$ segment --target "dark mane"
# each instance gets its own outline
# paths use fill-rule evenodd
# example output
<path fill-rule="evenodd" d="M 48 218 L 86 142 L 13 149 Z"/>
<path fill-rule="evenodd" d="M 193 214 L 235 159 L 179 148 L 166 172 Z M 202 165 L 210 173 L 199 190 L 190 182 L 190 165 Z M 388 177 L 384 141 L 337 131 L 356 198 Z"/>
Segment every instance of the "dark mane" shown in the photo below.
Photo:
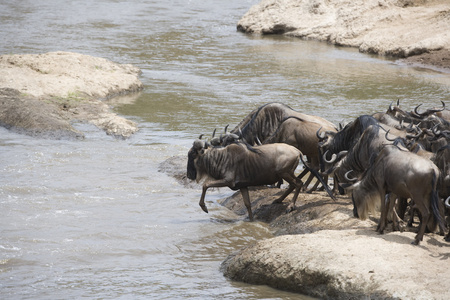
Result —
<path fill-rule="evenodd" d="M 244 173 L 247 179 L 248 178 L 255 174 L 259 174 L 254 170 L 245 170 L 251 166 L 259 166 L 260 164 L 254 162 L 250 163 L 248 162 L 249 158 L 253 158 L 253 160 L 257 160 L 262 152 L 247 143 L 237 142 L 224 147 L 220 146 L 211 148 L 208 152 L 198 158 L 198 165 L 205 169 L 205 172 L 215 179 L 223 179 L 227 170 L 223 166 L 236 166 L 240 168 L 244 168 Z"/>
<path fill-rule="evenodd" d="M 379 123 L 374 117 L 367 115 L 362 115 L 350 123 L 346 125 L 343 129 L 336 133 L 333 138 L 329 149 L 332 153 L 338 153 L 343 150 L 349 150 L 358 140 L 358 139 L 363 133 L 370 125 L 378 125 Z"/>
<path fill-rule="evenodd" d="M 367 160 L 361 160 L 361 156 L 369 158 L 369 162 L 372 158 L 373 160 L 373 155 L 379 152 L 371 147 L 372 143 L 371 142 L 378 139 L 381 126 L 377 125 L 373 125 L 368 127 L 363 133 L 360 138 L 354 146 L 350 149 L 348 153 L 344 159 L 346 165 L 351 166 L 352 170 L 362 174 L 367 167 Z"/>
<path fill-rule="evenodd" d="M 247 142 L 252 145 L 257 143 L 257 140 L 263 141 L 277 129 L 284 118 L 288 117 L 290 115 L 286 111 L 292 112 L 294 110 L 290 107 L 282 103 L 273 102 L 264 105 L 255 110 L 246 117 L 237 127 L 232 130 L 232 132 L 238 135 Z"/>

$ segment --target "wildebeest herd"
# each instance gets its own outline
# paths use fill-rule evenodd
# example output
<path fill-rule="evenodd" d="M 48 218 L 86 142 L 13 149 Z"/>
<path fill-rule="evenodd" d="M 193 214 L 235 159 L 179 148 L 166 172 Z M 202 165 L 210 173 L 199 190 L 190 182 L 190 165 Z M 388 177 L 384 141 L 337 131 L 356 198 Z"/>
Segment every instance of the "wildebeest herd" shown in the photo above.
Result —
<path fill-rule="evenodd" d="M 281 103 L 268 103 L 252 111 L 230 132 L 225 131 L 217 137 L 215 129 L 210 139 L 202 140 L 202 134 L 194 143 L 188 154 L 187 178 L 204 182 L 199 205 L 208 213 L 204 200 L 207 189 L 211 187 L 228 187 L 234 190 L 240 190 L 251 222 L 253 218 L 248 187 L 277 184 L 286 181 L 289 185 L 284 194 L 274 202 L 280 203 L 295 189 L 295 193 L 286 212 L 292 211 L 300 191 L 307 188 L 313 178 L 317 179 L 310 191 L 314 191 L 321 185 L 334 200 L 336 193 L 351 193 L 354 216 L 363 219 L 378 206 L 382 209 L 377 231 L 383 234 L 389 216 L 392 220 L 394 230 L 399 230 L 399 222 L 404 219 L 408 206 L 410 211 L 408 225 L 412 226 L 415 213 L 420 221 L 414 244 L 419 244 L 426 230 L 433 232 L 439 227 L 440 234 L 444 236 L 447 229 L 445 217 L 450 212 L 450 112 L 442 101 L 442 107 L 419 112 L 420 104 L 409 112 L 401 109 L 398 100 L 396 105 L 391 104 L 386 112 L 360 116 L 346 125 L 339 128 L 323 118 L 301 113 Z M 294 173 L 301 159 L 305 168 L 298 176 Z M 332 191 L 328 185 L 328 176 L 333 176 L 334 183 Z M 304 184 L 301 179 L 308 173 L 310 174 Z M 444 239 L 450 242 L 450 231 Z"/>

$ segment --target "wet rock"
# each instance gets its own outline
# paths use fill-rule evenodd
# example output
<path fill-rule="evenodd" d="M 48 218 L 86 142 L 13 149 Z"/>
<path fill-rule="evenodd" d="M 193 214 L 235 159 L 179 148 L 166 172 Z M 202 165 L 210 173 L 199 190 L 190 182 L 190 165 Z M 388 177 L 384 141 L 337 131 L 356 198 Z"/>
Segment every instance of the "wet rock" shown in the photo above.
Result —
<path fill-rule="evenodd" d="M 55 139 L 79 139 L 85 137 L 82 133 L 73 128 L 68 120 L 60 115 L 60 109 L 48 102 L 39 100 L 31 97 L 23 97 L 20 92 L 14 89 L 4 88 L 0 88 L 0 125 L 15 132 L 40 137 Z"/>
<path fill-rule="evenodd" d="M 113 113 L 108 106 L 102 101 L 122 94 L 136 93 L 144 87 L 138 78 L 140 71 L 137 67 L 126 64 L 118 64 L 102 58 L 68 52 L 51 52 L 43 54 L 28 54 L 4 55 L 0 56 L 0 86 L 8 89 L 1 90 L 0 115 L 0 125 L 18 132 L 48 138 L 82 137 L 84 135 L 72 127 L 71 123 L 77 121 L 92 123 L 110 135 L 126 138 L 135 133 L 138 129 L 137 124 Z M 17 91 L 10 94 L 10 89 Z"/>

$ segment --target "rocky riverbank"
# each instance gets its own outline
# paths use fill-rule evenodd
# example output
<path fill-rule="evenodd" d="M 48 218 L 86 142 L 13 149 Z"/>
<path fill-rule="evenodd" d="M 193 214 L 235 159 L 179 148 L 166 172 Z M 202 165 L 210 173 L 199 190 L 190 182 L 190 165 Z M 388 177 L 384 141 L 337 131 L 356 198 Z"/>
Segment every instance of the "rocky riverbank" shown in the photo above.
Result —
<path fill-rule="evenodd" d="M 102 58 L 68 52 L 52 52 L 43 54 L 28 54 L 4 55 L 0 56 L 0 125 L 17 132 L 42 137 L 59 139 L 64 138 L 81 138 L 85 136 L 71 125 L 75 122 L 88 122 L 103 130 L 110 135 L 123 138 L 129 137 L 138 130 L 137 124 L 131 121 L 119 116 L 111 111 L 105 100 L 124 94 L 134 93 L 142 90 L 143 86 L 138 77 L 141 71 L 137 67 L 126 64 L 118 64 Z"/>
<path fill-rule="evenodd" d="M 253 284 L 266 285 L 276 288 L 305 294 L 322 299 L 448 299 L 450 295 L 450 284 L 444 279 L 450 277 L 450 270 L 447 263 L 450 258 L 450 243 L 444 241 L 443 237 L 435 233 L 427 233 L 419 246 L 412 245 L 418 224 L 418 219 L 411 229 L 403 224 L 403 232 L 392 232 L 390 225 L 382 236 L 375 231 L 379 215 L 374 215 L 364 221 L 353 217 L 351 199 L 347 196 L 338 196 L 337 201 L 333 201 L 325 192 L 301 193 L 297 201 L 297 208 L 291 213 L 285 213 L 290 197 L 281 204 L 272 203 L 284 190 L 275 188 L 255 188 L 250 190 L 250 195 L 255 221 L 268 223 L 276 237 L 259 241 L 230 255 L 222 264 L 221 269 L 225 276 L 231 279 Z M 186 187 L 201 190 L 201 186 L 187 179 L 185 174 L 187 159 L 187 157 L 173 157 L 161 163 L 160 170 L 174 177 Z M 223 205 L 237 214 L 237 218 L 248 219 L 246 209 L 239 191 L 232 196 L 218 201 Z M 203 213 L 199 207 L 199 214 Z"/>
<path fill-rule="evenodd" d="M 237 24 L 237 29 L 242 32 L 256 34 L 282 34 L 288 36 L 324 41 L 334 45 L 356 47 L 362 52 L 407 59 L 401 62 L 422 67 L 430 66 L 441 71 L 450 72 L 450 6 L 447 0 L 367 0 L 363 1 L 341 0 L 263 0 L 248 11 Z"/>

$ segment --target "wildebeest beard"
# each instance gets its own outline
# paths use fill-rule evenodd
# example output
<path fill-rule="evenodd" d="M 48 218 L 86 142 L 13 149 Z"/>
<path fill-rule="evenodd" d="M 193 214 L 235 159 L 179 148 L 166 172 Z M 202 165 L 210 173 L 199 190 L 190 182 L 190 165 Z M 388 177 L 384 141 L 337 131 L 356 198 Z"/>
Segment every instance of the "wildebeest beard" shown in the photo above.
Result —
<path fill-rule="evenodd" d="M 187 173 L 187 177 L 192 180 L 195 180 L 197 176 L 197 172 L 196 170 L 194 161 L 196 157 L 196 153 L 194 149 L 190 149 L 190 150 L 188 153 Z"/>

